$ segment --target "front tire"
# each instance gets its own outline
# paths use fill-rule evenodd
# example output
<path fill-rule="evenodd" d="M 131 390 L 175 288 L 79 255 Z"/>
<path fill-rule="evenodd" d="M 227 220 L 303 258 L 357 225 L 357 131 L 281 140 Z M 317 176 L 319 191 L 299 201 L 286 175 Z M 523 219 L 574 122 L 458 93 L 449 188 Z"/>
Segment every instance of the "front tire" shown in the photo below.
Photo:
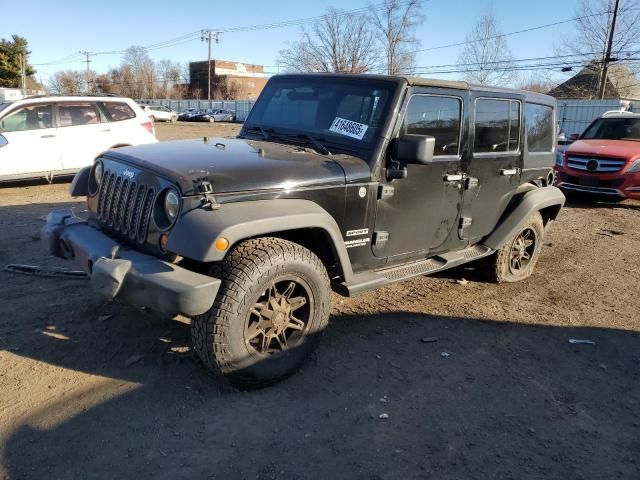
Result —
<path fill-rule="evenodd" d="M 488 258 L 488 267 L 490 279 L 497 283 L 521 281 L 531 276 L 539 258 L 544 236 L 544 224 L 540 212 L 531 215 L 515 234 L 509 239 L 501 249 Z"/>
<path fill-rule="evenodd" d="M 320 334 L 327 326 L 329 315 L 329 278 L 323 264 L 315 254 L 300 245 L 277 238 L 268 237 L 245 241 L 233 248 L 223 261 L 214 265 L 209 273 L 223 281 L 212 308 L 204 314 L 193 318 L 191 330 L 194 349 L 205 365 L 216 374 L 223 376 L 233 384 L 242 388 L 254 388 L 269 385 L 294 373 L 316 347 Z"/>

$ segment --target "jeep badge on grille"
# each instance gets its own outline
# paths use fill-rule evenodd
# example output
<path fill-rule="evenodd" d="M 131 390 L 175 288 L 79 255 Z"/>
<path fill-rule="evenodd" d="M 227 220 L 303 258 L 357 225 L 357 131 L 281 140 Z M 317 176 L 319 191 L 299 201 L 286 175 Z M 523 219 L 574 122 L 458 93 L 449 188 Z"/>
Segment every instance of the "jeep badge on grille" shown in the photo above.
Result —
<path fill-rule="evenodd" d="M 128 169 L 125 169 L 122 174 L 123 174 L 123 176 L 127 177 L 130 179 L 132 179 L 134 177 L 135 173 L 132 171 Z"/>

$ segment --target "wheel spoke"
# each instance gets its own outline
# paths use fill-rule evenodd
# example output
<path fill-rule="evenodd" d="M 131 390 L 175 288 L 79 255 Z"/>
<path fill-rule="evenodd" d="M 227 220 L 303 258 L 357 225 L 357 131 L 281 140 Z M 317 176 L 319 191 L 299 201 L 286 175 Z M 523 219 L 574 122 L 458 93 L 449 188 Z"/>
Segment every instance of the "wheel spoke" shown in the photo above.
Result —
<path fill-rule="evenodd" d="M 250 340 L 254 339 L 256 337 L 261 334 L 264 336 L 265 334 L 264 330 L 261 326 L 262 322 L 260 321 L 252 323 L 248 328 L 247 331 L 247 339 Z"/>
<path fill-rule="evenodd" d="M 285 290 L 282 295 L 283 296 L 287 299 L 289 299 L 289 298 L 293 292 L 296 286 L 296 283 L 292 281 L 289 284 Z"/>
<path fill-rule="evenodd" d="M 300 331 L 303 330 L 305 325 L 304 322 L 292 316 L 290 316 L 288 324 L 287 323 L 287 328 L 288 328 Z"/>
<path fill-rule="evenodd" d="M 284 332 L 280 333 L 282 334 L 276 336 L 276 339 L 279 344 L 281 348 L 281 350 L 283 350 L 287 349 L 287 340 Z"/>
<path fill-rule="evenodd" d="M 534 243 L 534 241 L 530 239 L 526 240 L 525 239 L 524 246 L 527 248 L 533 245 Z"/>
<path fill-rule="evenodd" d="M 271 335 L 264 334 L 263 337 L 261 347 L 261 352 L 264 353 L 268 353 L 268 351 L 271 341 Z"/>
<path fill-rule="evenodd" d="M 306 305 L 307 301 L 306 297 L 301 296 L 299 297 L 295 297 L 291 299 L 289 299 L 289 303 L 290 311 L 293 312 Z"/>
<path fill-rule="evenodd" d="M 522 259 L 525 260 L 529 260 L 530 258 L 530 257 L 529 253 L 525 252 L 524 252 L 522 256 Z"/>

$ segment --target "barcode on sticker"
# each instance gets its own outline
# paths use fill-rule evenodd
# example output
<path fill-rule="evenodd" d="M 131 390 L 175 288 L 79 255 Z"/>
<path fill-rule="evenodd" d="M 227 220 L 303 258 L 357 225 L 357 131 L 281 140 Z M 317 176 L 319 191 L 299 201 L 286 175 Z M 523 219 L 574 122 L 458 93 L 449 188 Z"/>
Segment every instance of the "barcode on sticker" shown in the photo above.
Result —
<path fill-rule="evenodd" d="M 361 140 L 365 134 L 368 128 L 368 125 L 363 124 L 338 117 L 336 117 L 333 122 L 330 128 L 330 131 Z"/>

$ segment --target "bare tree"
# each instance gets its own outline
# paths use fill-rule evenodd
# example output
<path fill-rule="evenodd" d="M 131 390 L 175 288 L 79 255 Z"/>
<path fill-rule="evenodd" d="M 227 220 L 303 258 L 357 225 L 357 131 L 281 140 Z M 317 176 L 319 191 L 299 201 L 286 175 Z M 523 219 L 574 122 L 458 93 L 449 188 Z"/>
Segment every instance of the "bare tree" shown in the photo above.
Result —
<path fill-rule="evenodd" d="M 157 81 L 156 96 L 159 98 L 174 98 L 176 89 L 180 82 L 181 72 L 181 67 L 180 63 L 165 59 L 160 61 L 157 63 L 156 72 Z"/>
<path fill-rule="evenodd" d="M 423 23 L 425 18 L 421 13 L 422 0 L 385 0 L 382 5 L 369 4 L 370 18 L 375 32 L 380 34 L 379 40 L 384 56 L 384 66 L 380 69 L 391 75 L 402 73 L 410 73 L 415 67 L 416 56 L 415 51 L 420 43 L 415 36 L 415 28 Z"/>
<path fill-rule="evenodd" d="M 559 54 L 570 55 L 583 54 L 586 61 L 600 59 L 604 56 L 614 9 L 615 0 L 580 0 L 575 10 L 576 21 L 574 34 L 563 38 L 556 48 Z M 612 56 L 624 61 L 627 52 L 637 50 L 640 46 L 640 37 L 638 33 L 638 25 L 640 25 L 640 0 L 620 0 L 620 7 L 616 23 L 615 34 L 613 39 Z"/>
<path fill-rule="evenodd" d="M 552 79 L 548 72 L 542 71 L 534 72 L 519 77 L 514 83 L 517 88 L 539 93 L 546 94 L 558 85 L 558 83 Z"/>
<path fill-rule="evenodd" d="M 502 34 L 493 11 L 489 10 L 479 18 L 475 22 L 470 33 L 465 38 L 466 43 L 458 57 L 458 66 L 466 80 L 476 83 L 500 86 L 508 85 L 517 78 L 517 74 L 512 70 L 513 64 L 513 57 L 508 47 L 506 39 Z"/>
<path fill-rule="evenodd" d="M 129 90 L 129 96 L 135 98 L 154 97 L 155 67 L 154 62 L 149 56 L 145 48 L 138 46 L 131 46 L 125 52 L 121 66 L 121 70 L 128 70 L 128 75 L 132 77 L 128 82 Z"/>
<path fill-rule="evenodd" d="M 301 33 L 302 38 L 294 43 L 288 48 L 280 51 L 280 61 L 289 71 L 316 72 L 366 73 L 374 69 L 379 59 L 379 50 L 370 24 L 366 16 L 342 12 L 334 8 L 329 8 L 326 14 L 315 21 L 309 29 L 303 27 Z"/>
<path fill-rule="evenodd" d="M 74 70 L 65 70 L 54 73 L 48 83 L 49 90 L 54 93 L 59 94 L 73 95 L 80 94 L 84 94 L 85 90 L 85 80 L 86 72 L 81 72 Z"/>

